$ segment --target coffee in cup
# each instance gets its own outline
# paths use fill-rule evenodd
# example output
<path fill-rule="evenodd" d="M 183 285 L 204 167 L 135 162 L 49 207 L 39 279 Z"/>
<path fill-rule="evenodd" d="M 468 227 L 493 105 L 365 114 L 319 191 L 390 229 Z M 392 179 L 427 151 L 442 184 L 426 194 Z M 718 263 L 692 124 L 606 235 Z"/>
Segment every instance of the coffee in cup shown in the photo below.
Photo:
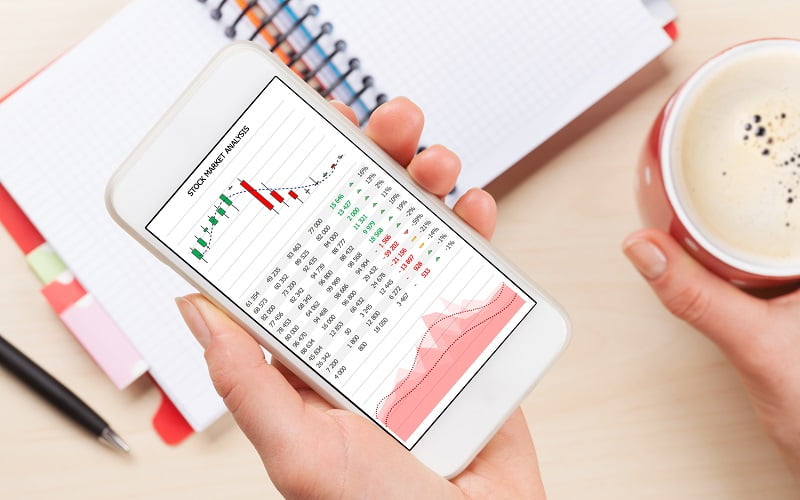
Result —
<path fill-rule="evenodd" d="M 639 202 L 645 221 L 670 232 L 698 259 L 716 272 L 740 285 L 769 285 L 800 278 L 800 42 L 791 40 L 762 40 L 741 45 L 720 54 L 700 68 L 669 102 L 656 124 L 640 165 Z"/>

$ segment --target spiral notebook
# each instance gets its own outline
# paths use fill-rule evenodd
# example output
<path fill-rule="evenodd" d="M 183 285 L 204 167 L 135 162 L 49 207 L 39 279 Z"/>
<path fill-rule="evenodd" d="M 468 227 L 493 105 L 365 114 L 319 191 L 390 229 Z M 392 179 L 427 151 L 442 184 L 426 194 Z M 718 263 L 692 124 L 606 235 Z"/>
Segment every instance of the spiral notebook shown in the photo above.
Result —
<path fill-rule="evenodd" d="M 423 144 L 444 143 L 461 155 L 464 167 L 458 190 L 488 182 L 668 47 L 671 42 L 662 27 L 673 13 L 664 0 L 507 0 L 495 3 L 409 0 L 389 4 L 365 0 L 306 2 L 302 0 L 136 0 L 0 105 L 0 180 L 68 265 L 130 339 L 149 366 L 151 373 L 193 428 L 201 431 L 225 411 L 209 382 L 201 351 L 177 315 L 172 298 L 192 290 L 115 226 L 106 213 L 102 200 L 107 178 L 216 51 L 232 40 L 251 40 L 271 49 L 322 94 L 351 104 L 363 125 L 377 105 L 392 96 L 407 95 L 422 105 L 427 115 Z M 653 3 L 659 5 L 660 15 L 651 13 Z"/>

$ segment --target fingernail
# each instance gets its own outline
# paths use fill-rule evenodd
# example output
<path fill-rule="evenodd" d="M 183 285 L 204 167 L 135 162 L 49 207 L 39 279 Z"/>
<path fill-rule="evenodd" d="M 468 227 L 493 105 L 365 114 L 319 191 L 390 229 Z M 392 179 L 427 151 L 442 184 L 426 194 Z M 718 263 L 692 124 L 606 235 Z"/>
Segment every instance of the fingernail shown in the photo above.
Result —
<path fill-rule="evenodd" d="M 625 254 L 641 274 L 648 280 L 654 280 L 663 275 L 667 268 L 667 259 L 663 252 L 655 245 L 647 240 L 637 239 L 625 243 L 623 250 Z"/>
<path fill-rule="evenodd" d="M 177 297 L 175 301 L 181 315 L 196 339 L 204 349 L 207 347 L 211 339 L 210 332 L 202 316 L 197 308 L 189 300 L 184 297 Z"/>

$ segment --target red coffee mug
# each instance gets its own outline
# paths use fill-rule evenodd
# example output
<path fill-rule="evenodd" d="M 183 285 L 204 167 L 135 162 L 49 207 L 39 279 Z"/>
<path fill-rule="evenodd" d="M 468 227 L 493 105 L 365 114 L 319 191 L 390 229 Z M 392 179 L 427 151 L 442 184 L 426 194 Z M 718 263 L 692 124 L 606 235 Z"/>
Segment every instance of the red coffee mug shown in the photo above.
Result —
<path fill-rule="evenodd" d="M 674 166 L 671 156 L 678 126 L 678 118 L 685 107 L 689 96 L 727 61 L 754 49 L 760 49 L 767 45 L 778 45 L 793 44 L 800 52 L 800 40 L 776 39 L 764 39 L 744 43 L 721 52 L 702 65 L 672 96 L 659 114 L 651 131 L 638 165 L 636 187 L 639 210 L 645 224 L 669 233 L 700 263 L 721 277 L 740 287 L 767 287 L 800 281 L 800 267 L 783 264 L 767 265 L 746 260 L 727 251 L 705 236 L 698 226 L 691 219 L 675 187 Z"/>

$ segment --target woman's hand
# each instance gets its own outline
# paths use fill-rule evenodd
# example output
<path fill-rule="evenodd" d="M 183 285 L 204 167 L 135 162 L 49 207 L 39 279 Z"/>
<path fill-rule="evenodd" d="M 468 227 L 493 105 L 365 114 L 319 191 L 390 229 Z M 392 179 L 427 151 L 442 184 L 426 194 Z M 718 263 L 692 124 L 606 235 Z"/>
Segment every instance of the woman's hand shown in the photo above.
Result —
<path fill-rule="evenodd" d="M 428 469 L 377 426 L 361 416 L 332 407 L 284 367 L 276 363 L 268 364 L 258 343 L 228 317 L 199 294 L 177 299 L 181 314 L 204 349 L 212 381 L 238 424 L 257 450 L 274 484 L 286 496 L 292 498 L 456 498 L 460 497 L 545 498 L 534 448 L 523 413 L 518 409 L 464 472 L 449 482 Z M 460 169 L 460 159 L 443 146 L 433 146 L 415 156 L 423 125 L 423 113 L 407 99 L 396 99 L 377 108 L 366 128 L 366 133 L 399 163 L 406 166 L 412 178 L 426 190 L 442 198 L 453 188 Z M 455 206 L 454 211 L 487 239 L 495 227 L 496 207 L 493 198 L 482 190 L 475 189 L 466 193 Z M 337 103 L 339 110 L 355 122 L 353 110 Z"/>
<path fill-rule="evenodd" d="M 623 245 L 624 252 L 648 282 L 666 307 L 675 315 L 691 324 L 716 343 L 738 371 L 759 418 L 770 436 L 777 444 L 796 477 L 800 479 L 800 290 L 771 300 L 759 299 L 742 291 L 708 271 L 688 255 L 670 236 L 654 230 L 643 230 L 629 236 Z"/>

